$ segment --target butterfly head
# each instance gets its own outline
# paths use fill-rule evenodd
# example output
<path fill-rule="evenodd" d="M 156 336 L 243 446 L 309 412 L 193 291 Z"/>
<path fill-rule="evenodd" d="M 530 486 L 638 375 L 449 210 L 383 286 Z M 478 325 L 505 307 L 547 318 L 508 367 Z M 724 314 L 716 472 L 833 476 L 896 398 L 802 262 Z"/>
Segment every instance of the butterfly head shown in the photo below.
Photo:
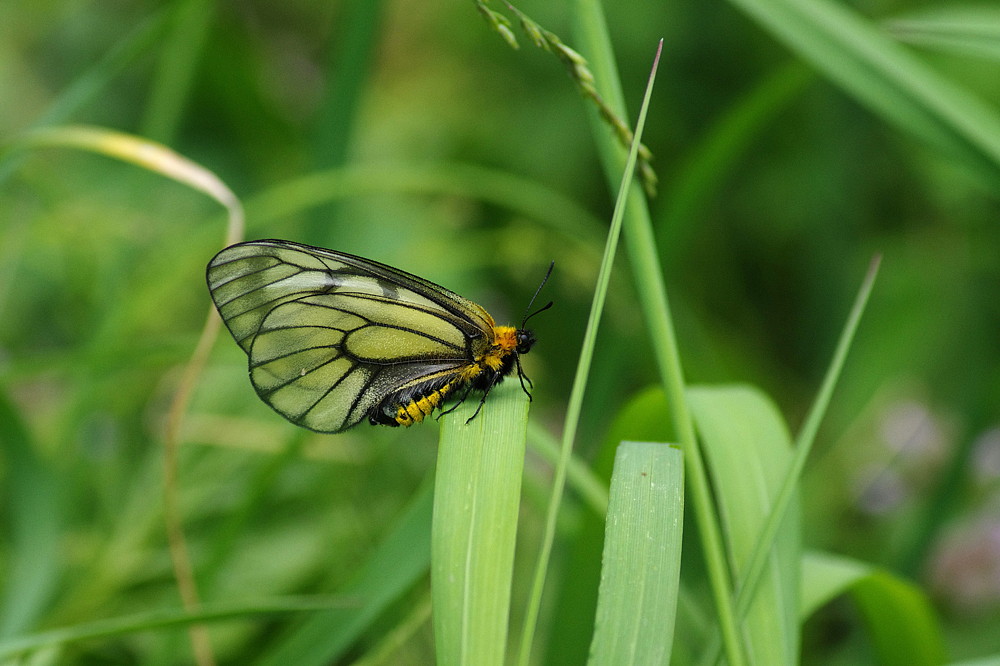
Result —
<path fill-rule="evenodd" d="M 515 347 L 517 354 L 525 354 L 529 352 L 536 342 L 537 340 L 533 332 L 524 328 L 516 330 L 516 347 Z"/>

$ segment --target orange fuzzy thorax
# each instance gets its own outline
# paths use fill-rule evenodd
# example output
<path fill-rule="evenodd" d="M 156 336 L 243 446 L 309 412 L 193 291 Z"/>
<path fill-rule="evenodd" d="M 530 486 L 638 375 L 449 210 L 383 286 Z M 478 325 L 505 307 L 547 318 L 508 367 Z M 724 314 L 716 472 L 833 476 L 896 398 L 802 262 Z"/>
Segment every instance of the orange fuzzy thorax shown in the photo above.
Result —
<path fill-rule="evenodd" d="M 516 350 L 517 346 L 517 329 L 510 326 L 495 326 L 494 329 L 495 340 L 494 344 L 487 352 L 482 359 L 481 362 L 493 370 L 499 370 L 503 363 L 503 359 Z"/>

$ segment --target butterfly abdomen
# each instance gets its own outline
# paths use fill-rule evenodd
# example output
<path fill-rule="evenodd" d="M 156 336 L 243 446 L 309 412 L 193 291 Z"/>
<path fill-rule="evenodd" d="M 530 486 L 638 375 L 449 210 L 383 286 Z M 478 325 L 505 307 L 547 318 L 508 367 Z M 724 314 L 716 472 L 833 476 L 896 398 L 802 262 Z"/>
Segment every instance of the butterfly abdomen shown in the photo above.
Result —
<path fill-rule="evenodd" d="M 508 326 L 495 326 L 495 342 L 475 360 L 456 369 L 454 373 L 399 390 L 387 396 L 369 413 L 369 421 L 373 424 L 396 426 L 408 426 L 421 422 L 451 398 L 463 399 L 470 389 L 487 393 L 514 369 L 518 337 L 518 330 Z"/>
<path fill-rule="evenodd" d="M 388 395 L 369 411 L 369 422 L 374 425 L 408 426 L 421 422 L 450 397 L 465 383 L 453 375 L 446 378 L 439 378 L 399 390 Z"/>
<path fill-rule="evenodd" d="M 420 422 L 442 404 L 452 391 L 456 382 L 452 382 L 421 396 L 410 399 L 407 403 L 397 405 L 393 420 L 389 425 L 398 426 L 409 426 Z"/>

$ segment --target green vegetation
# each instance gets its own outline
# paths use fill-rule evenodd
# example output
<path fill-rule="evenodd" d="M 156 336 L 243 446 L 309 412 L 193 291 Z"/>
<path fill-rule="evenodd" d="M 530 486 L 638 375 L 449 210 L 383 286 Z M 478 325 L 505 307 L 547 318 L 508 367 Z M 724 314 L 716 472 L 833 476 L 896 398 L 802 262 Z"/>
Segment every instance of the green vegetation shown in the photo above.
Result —
<path fill-rule="evenodd" d="M 0 537 L 0 662 L 43 664 L 757 664 L 932 664 L 1000 661 L 1000 336 L 1000 12 L 985 4 L 744 0 L 721 3 L 442 3 L 220 4 L 195 0 L 123 4 L 52 2 L 0 5 Z M 416 273 L 485 305 L 500 323 L 517 323 L 551 260 L 556 268 L 538 300 L 556 305 L 530 321 L 539 341 L 523 364 L 534 385 L 530 404 L 514 378 L 496 390 L 475 420 L 476 398 L 442 419 L 407 429 L 359 427 L 333 437 L 296 429 L 258 400 L 246 376 L 246 358 L 210 313 L 204 266 L 220 247 L 242 238 L 286 238 L 358 254 Z M 644 125 L 636 121 L 659 38 L 664 48 Z M 626 166 L 633 131 L 641 137 L 634 180 Z"/>

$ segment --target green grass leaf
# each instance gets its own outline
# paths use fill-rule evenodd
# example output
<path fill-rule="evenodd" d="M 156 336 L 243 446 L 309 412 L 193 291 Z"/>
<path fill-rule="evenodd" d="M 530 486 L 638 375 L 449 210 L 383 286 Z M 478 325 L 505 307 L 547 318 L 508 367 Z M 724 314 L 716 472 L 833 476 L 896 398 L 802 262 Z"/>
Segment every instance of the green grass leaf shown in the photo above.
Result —
<path fill-rule="evenodd" d="M 687 393 L 714 484 L 730 565 L 738 575 L 747 567 L 760 531 L 766 521 L 792 458 L 791 438 L 774 404 L 758 390 L 744 386 L 692 387 Z M 798 503 L 793 501 L 772 543 L 764 576 L 754 601 L 742 621 L 744 641 L 754 663 L 779 665 L 797 663 L 800 639 L 798 623 L 800 546 Z"/>
<path fill-rule="evenodd" d="M 185 0 L 173 3 L 170 18 L 170 30 L 160 49 L 156 75 L 153 81 L 142 124 L 142 134 L 148 138 L 165 143 L 173 142 L 198 70 L 198 63 L 202 59 L 214 17 L 216 4 L 197 0 Z"/>
<path fill-rule="evenodd" d="M 36 443 L 5 391 L 0 390 L 0 440 L 3 444 L 3 461 L 5 474 L 3 531 L 10 537 L 9 549 L 4 552 L 4 570 L 3 593 L 0 602 L 0 637 L 10 636 L 33 626 L 55 593 L 59 583 L 60 554 L 60 535 L 67 509 L 65 493 L 58 482 L 59 478 L 54 469 L 39 454 Z"/>
<path fill-rule="evenodd" d="M 858 607 L 874 649 L 877 663 L 892 666 L 928 666 L 946 663 L 946 652 L 940 627 L 928 598 L 916 585 L 879 568 L 845 557 L 813 552 L 805 554 L 802 564 L 802 615 L 807 616 L 830 600 L 842 594 L 850 594 Z"/>
<path fill-rule="evenodd" d="M 886 26 L 895 37 L 908 43 L 947 52 L 996 60 L 1000 60 L 1000 8 L 990 4 L 960 5 L 949 4 L 941 6 L 929 6 L 886 22 Z"/>
<path fill-rule="evenodd" d="M 677 441 L 685 452 L 687 486 L 690 491 L 689 503 L 695 516 L 726 655 L 732 666 L 742 666 L 745 662 L 738 635 L 736 617 L 731 598 L 732 582 L 724 562 L 722 539 L 717 525 L 706 473 L 685 393 L 686 383 L 665 283 L 664 272 L 659 259 L 648 203 L 637 186 L 632 184 L 627 193 L 628 205 L 625 211 L 623 226 L 627 252 L 631 263 L 636 291 L 661 381 L 669 400 L 672 421 L 677 429 Z M 598 0 L 578 0 L 575 4 L 575 32 L 581 51 L 591 64 L 595 75 L 595 89 L 620 115 L 624 115 L 625 104 L 616 59 L 602 5 Z M 599 120 L 592 115 L 591 122 L 606 178 L 613 184 L 624 160 L 623 152 L 603 129 Z"/>
<path fill-rule="evenodd" d="M 527 431 L 528 400 L 517 381 L 508 381 L 491 392 L 488 403 L 469 423 L 480 402 L 472 397 L 442 419 L 436 478 L 432 535 L 432 593 L 437 662 L 443 665 L 456 664 L 503 665 L 508 627 L 514 556 Z"/>
<path fill-rule="evenodd" d="M 641 442 L 624 442 L 617 448 L 607 518 L 600 589 L 589 664 L 642 665 L 669 664 L 677 605 L 683 518 L 683 460 L 680 450 L 661 443 Z"/>
<path fill-rule="evenodd" d="M 892 124 L 918 137 L 938 150 L 962 161 L 986 178 L 995 179 L 1000 173 L 1000 113 L 968 90 L 936 72 L 905 47 L 891 40 L 879 26 L 841 3 L 827 0 L 802 0 L 795 2 L 774 2 L 770 0 L 731 0 L 787 46 L 855 98 Z"/>
<path fill-rule="evenodd" d="M 122 617 L 108 618 L 57 629 L 0 640 L 0 659 L 6 659 L 27 653 L 51 649 L 78 642 L 167 628 L 212 622 L 220 622 L 263 615 L 275 615 L 333 608 L 349 608 L 356 611 L 360 601 L 354 598 L 322 597 L 284 597 L 280 598 L 262 599 L 245 602 L 204 604 L 196 613 L 179 608 L 157 609 Z"/>
<path fill-rule="evenodd" d="M 662 388 L 653 387 L 637 393 L 618 411 L 599 450 L 591 462 L 592 473 L 601 485 L 603 500 L 599 506 L 594 502 L 587 503 L 591 510 L 582 514 L 579 530 L 563 539 L 563 546 L 569 555 L 561 564 L 573 573 L 571 585 L 561 585 L 549 619 L 550 625 L 560 627 L 560 631 L 552 633 L 546 642 L 546 653 L 541 663 L 560 663 L 581 664 L 587 661 L 591 642 L 580 639 L 593 633 L 601 571 L 601 561 L 604 544 L 610 479 L 620 443 L 625 440 L 640 441 L 664 441 L 670 438 L 672 430 L 668 419 L 663 418 L 669 411 Z M 568 480 L 573 488 L 573 467 L 570 466 Z M 587 498 L 578 490 L 581 501 Z"/>
<path fill-rule="evenodd" d="M 280 640 L 256 662 L 259 666 L 289 664 L 321 666 L 336 661 L 389 605 L 415 584 L 428 569 L 430 560 L 430 526 L 432 507 L 431 487 L 429 483 L 424 485 L 366 562 L 361 565 L 351 581 L 340 591 L 343 595 L 362 600 L 360 608 L 330 610 L 317 613 Z"/>
<path fill-rule="evenodd" d="M 600 321 L 606 299 L 613 265 L 627 205 L 631 205 L 629 193 L 633 190 L 632 183 L 653 86 L 663 44 L 661 39 L 656 51 L 637 121 L 633 141 L 620 176 L 619 188 L 595 288 L 565 419 L 560 453 L 547 511 L 545 531 L 535 570 L 533 584 L 526 612 L 519 658 L 519 664 L 526 666 L 529 661 L 540 608 L 542 595 L 555 536 L 556 522 L 561 504 L 574 442 L 579 425 L 585 391 L 594 353 Z"/>

